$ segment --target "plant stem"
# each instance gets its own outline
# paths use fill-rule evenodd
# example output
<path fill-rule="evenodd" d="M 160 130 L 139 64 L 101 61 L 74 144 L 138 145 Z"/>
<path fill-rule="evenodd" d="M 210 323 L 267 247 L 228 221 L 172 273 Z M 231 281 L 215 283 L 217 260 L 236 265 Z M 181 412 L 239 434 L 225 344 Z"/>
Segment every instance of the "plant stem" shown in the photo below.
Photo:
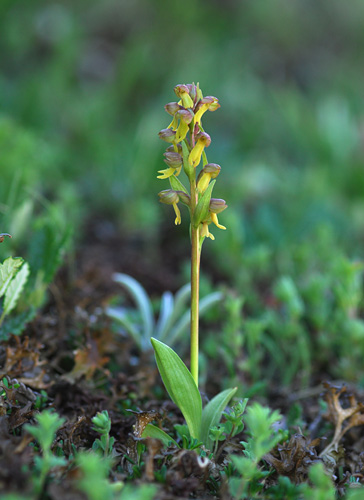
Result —
<path fill-rule="evenodd" d="M 190 357 L 190 365 L 191 373 L 198 388 L 198 366 L 199 344 L 199 284 L 200 262 L 199 228 L 195 228 L 193 224 L 193 216 L 197 200 L 196 185 L 196 181 L 192 179 L 191 184 L 191 263 L 191 301 L 190 344 L 191 348 Z"/>

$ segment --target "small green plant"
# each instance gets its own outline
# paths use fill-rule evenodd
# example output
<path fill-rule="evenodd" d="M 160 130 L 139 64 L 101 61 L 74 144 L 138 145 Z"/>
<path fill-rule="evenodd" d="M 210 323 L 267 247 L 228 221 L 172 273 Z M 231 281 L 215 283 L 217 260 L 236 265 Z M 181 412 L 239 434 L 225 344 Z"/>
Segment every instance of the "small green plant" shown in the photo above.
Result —
<path fill-rule="evenodd" d="M 29 275 L 29 266 L 22 258 L 18 257 L 19 258 L 8 257 L 0 266 L 0 298 L 3 297 L 2 310 L 0 317 L 0 327 L 4 320 L 15 308 Z M 3 239 L 4 235 L 0 235 Z"/>
<path fill-rule="evenodd" d="M 34 463 L 35 467 L 33 473 L 33 480 L 34 492 L 38 497 L 42 493 L 47 479 L 54 468 L 66 465 L 66 460 L 62 457 L 54 455 L 51 448 L 54 440 L 56 431 L 62 426 L 65 421 L 66 420 L 48 410 L 46 410 L 36 416 L 37 426 L 30 425 L 28 424 L 24 426 L 25 430 L 34 437 L 41 447 L 42 452 L 42 456 L 37 455 L 34 459 Z"/>
<path fill-rule="evenodd" d="M 111 458 L 106 457 L 102 458 L 97 454 L 88 452 L 89 453 L 82 452 L 77 455 L 76 462 L 82 473 L 82 477 L 78 481 L 78 488 L 86 494 L 89 500 L 97 500 L 101 499 L 106 500 L 113 500 L 120 497 L 120 492 L 123 487 L 123 483 L 119 481 L 114 483 L 109 482 L 107 478 L 111 468 Z"/>
<path fill-rule="evenodd" d="M 209 96 L 204 98 L 198 84 L 177 85 L 174 89 L 179 101 L 168 103 L 165 107 L 166 111 L 173 116 L 171 124 L 159 133 L 160 138 L 171 144 L 164 155 L 168 168 L 160 171 L 159 179 L 169 179 L 171 189 L 165 190 L 159 193 L 160 201 L 173 206 L 176 215 L 175 224 L 181 224 L 181 215 L 178 205 L 179 201 L 188 207 L 190 216 L 191 256 L 191 300 L 190 323 L 190 371 L 176 353 L 167 345 L 155 338 L 151 339 L 159 371 L 165 386 L 171 398 L 181 411 L 186 421 L 190 437 L 202 442 L 209 450 L 214 446 L 209 434 L 210 429 L 218 424 L 225 407 L 236 392 L 237 388 L 225 390 L 216 396 L 202 410 L 202 401 L 198 387 L 199 321 L 199 287 L 200 259 L 202 244 L 207 237 L 214 239 L 208 228 L 211 223 L 222 229 L 227 229 L 219 224 L 217 214 L 228 208 L 224 200 L 211 198 L 213 188 L 221 168 L 218 164 L 208 163 L 205 150 L 211 143 L 211 138 L 202 128 L 201 117 L 207 110 L 214 111 L 220 107 L 217 98 Z M 178 178 L 183 168 L 189 182 L 189 191 Z M 153 426 L 149 424 L 142 435 L 146 437 Z M 197 170 L 202 160 L 202 168 L 197 175 Z"/>
<path fill-rule="evenodd" d="M 170 346 L 179 341 L 190 324 L 190 312 L 186 310 L 186 303 L 191 293 L 191 288 L 190 284 L 184 285 L 174 296 L 168 291 L 164 292 L 161 298 L 160 313 L 157 322 L 154 321 L 153 308 L 152 302 L 147 293 L 140 283 L 130 276 L 117 272 L 114 276 L 114 280 L 125 288 L 129 293 L 136 303 L 138 316 L 136 319 L 131 316 L 129 310 L 119 307 L 107 307 L 106 314 L 118 322 L 134 340 L 140 350 L 145 351 L 150 350 L 150 342 L 151 336 L 159 340 L 165 342 Z M 203 298 L 200 302 L 200 315 L 207 311 L 221 300 L 223 296 L 221 292 L 214 292 Z"/>
<path fill-rule="evenodd" d="M 245 409 L 248 402 L 247 397 L 243 400 L 238 402 L 233 406 L 229 412 L 223 412 L 224 422 L 217 426 L 210 428 L 210 433 L 209 437 L 214 443 L 214 447 L 213 451 L 216 460 L 217 456 L 218 446 L 220 441 L 224 441 L 224 446 L 229 443 L 232 438 L 244 430 L 244 424 L 242 418 Z M 223 447 L 220 447 L 220 451 L 222 451 Z"/>
<path fill-rule="evenodd" d="M 103 410 L 102 412 L 98 412 L 92 419 L 92 422 L 94 425 L 93 429 L 101 435 L 101 439 L 96 439 L 93 444 L 92 449 L 97 452 L 101 452 L 104 457 L 111 456 L 113 451 L 113 446 L 115 441 L 114 437 L 110 437 L 111 421 L 107 411 Z"/>
<path fill-rule="evenodd" d="M 281 416 L 277 411 L 270 412 L 270 409 L 262 406 L 258 403 L 255 403 L 248 408 L 244 419 L 249 435 L 248 441 L 241 443 L 244 448 L 243 452 L 245 456 L 232 455 L 231 458 L 233 464 L 238 472 L 240 477 L 230 477 L 229 482 L 229 489 L 234 499 L 253 498 L 262 489 L 261 480 L 269 473 L 259 468 L 259 463 L 264 456 L 282 439 L 281 435 L 273 430 L 272 426 L 280 420 Z"/>

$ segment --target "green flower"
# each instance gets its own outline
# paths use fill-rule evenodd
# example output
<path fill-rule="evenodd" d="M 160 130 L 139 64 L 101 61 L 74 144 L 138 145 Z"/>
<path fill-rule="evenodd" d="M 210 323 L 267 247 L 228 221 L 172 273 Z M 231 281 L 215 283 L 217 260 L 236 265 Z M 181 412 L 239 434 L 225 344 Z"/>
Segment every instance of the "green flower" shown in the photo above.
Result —
<path fill-rule="evenodd" d="M 203 98 L 202 98 L 197 105 L 195 111 L 194 122 L 195 126 L 196 124 L 200 125 L 202 116 L 207 110 L 212 111 L 213 111 L 217 110 L 220 106 L 220 105 L 217 98 L 212 96 L 207 96 Z"/>
<path fill-rule="evenodd" d="M 201 156 L 204 149 L 204 148 L 209 146 L 211 142 L 211 138 L 208 134 L 204 132 L 200 132 L 197 136 L 197 141 L 194 147 L 191 151 L 189 155 L 189 162 L 193 167 L 197 167 L 199 164 L 201 160 Z"/>
<path fill-rule="evenodd" d="M 197 179 L 197 185 L 198 191 L 202 194 L 204 193 L 207 188 L 209 184 L 211 179 L 214 179 L 219 175 L 221 168 L 218 164 L 213 163 L 209 163 L 204 166 L 199 175 Z"/>
<path fill-rule="evenodd" d="M 188 86 L 183 84 L 180 84 L 174 87 L 175 94 L 181 99 L 182 104 L 184 108 L 192 108 L 194 103 L 192 99 L 189 94 L 190 90 Z"/>
<path fill-rule="evenodd" d="M 219 199 L 211 198 L 210 202 L 209 211 L 209 217 L 204 221 L 202 223 L 201 234 L 200 232 L 201 237 L 207 237 L 214 241 L 215 238 L 212 233 L 209 232 L 208 226 L 213 222 L 217 227 L 226 231 L 226 227 L 220 224 L 216 215 L 221 212 L 227 208 L 227 205 L 224 199 Z"/>
<path fill-rule="evenodd" d="M 161 170 L 157 172 L 163 175 L 157 176 L 158 179 L 164 179 L 170 177 L 171 175 L 175 175 L 178 176 L 181 170 L 182 164 L 182 157 L 179 153 L 175 152 L 166 151 L 164 154 L 165 158 L 164 160 L 166 164 L 167 164 L 169 168 L 162 170 Z"/>
<path fill-rule="evenodd" d="M 181 216 L 179 208 L 177 204 L 180 201 L 188 206 L 190 202 L 190 196 L 185 193 L 181 191 L 177 191 L 170 189 L 167 190 L 164 190 L 158 193 L 159 201 L 164 204 L 173 205 L 174 210 L 176 215 L 175 223 L 176 225 L 181 224 Z"/>
<path fill-rule="evenodd" d="M 172 130 L 169 128 L 168 128 L 160 131 L 158 134 L 160 138 L 161 139 L 169 143 L 173 143 L 175 140 L 176 132 Z"/>

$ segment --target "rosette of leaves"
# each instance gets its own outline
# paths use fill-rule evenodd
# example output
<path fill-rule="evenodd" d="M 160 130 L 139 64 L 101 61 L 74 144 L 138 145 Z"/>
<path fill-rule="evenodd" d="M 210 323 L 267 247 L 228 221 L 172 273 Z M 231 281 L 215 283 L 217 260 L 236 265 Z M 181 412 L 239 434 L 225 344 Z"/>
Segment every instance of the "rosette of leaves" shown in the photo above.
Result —
<path fill-rule="evenodd" d="M 135 342 L 138 347 L 141 351 L 148 351 L 151 346 L 150 342 L 152 337 L 167 343 L 172 346 L 176 344 L 187 330 L 190 324 L 190 312 L 187 308 L 187 302 L 191 293 L 191 284 L 184 285 L 175 295 L 168 291 L 164 292 L 161 298 L 158 320 L 154 320 L 153 305 L 151 300 L 143 286 L 136 280 L 130 276 L 118 272 L 114 276 L 114 280 L 125 288 L 135 303 L 137 309 L 132 311 L 128 308 L 122 307 L 114 307 L 110 306 L 106 310 L 107 315 L 115 320 L 126 332 Z M 215 305 L 222 300 L 223 296 L 222 292 L 213 292 L 204 297 L 200 302 L 200 314 L 204 314 Z"/>

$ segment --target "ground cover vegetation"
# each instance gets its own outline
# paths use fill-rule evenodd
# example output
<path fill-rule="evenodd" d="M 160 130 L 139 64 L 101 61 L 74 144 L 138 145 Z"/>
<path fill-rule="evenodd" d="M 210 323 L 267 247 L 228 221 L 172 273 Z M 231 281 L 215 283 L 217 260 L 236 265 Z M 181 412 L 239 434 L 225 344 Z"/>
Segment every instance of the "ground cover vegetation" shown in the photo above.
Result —
<path fill-rule="evenodd" d="M 364 250 L 363 99 L 364 7 L 361 0 L 304 2 L 298 0 L 199 2 L 84 0 L 58 2 L 5 0 L 0 4 L 0 149 L 0 496 L 5 499 L 210 499 L 363 499 L 364 435 Z"/>

